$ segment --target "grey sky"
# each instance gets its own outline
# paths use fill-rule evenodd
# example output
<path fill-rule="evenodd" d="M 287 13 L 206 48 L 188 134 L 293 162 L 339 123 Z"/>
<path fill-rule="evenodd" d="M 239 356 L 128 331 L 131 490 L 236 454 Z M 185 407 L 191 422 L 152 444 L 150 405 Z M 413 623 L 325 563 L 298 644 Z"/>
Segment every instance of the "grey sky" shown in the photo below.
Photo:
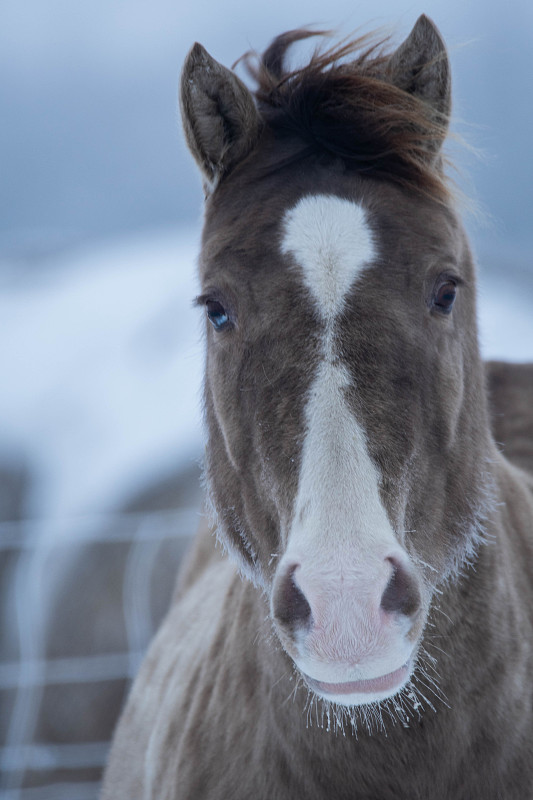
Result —
<path fill-rule="evenodd" d="M 0 197 L 0 253 L 37 249 L 87 238 L 108 237 L 118 233 L 197 220 L 201 198 L 196 172 L 183 144 L 179 128 L 176 97 L 179 70 L 190 44 L 199 39 L 216 58 L 229 65 L 248 47 L 263 48 L 277 32 L 308 23 L 337 27 L 344 33 L 385 25 L 401 41 L 421 12 L 429 13 L 441 30 L 450 48 L 454 78 L 455 109 L 459 131 L 486 156 L 481 162 L 469 156 L 465 161 L 471 180 L 465 186 L 467 192 L 476 194 L 491 220 L 489 229 L 476 232 L 476 236 L 521 247 L 530 245 L 533 190 L 531 181 L 533 5 L 527 0 L 506 4 L 476 0 L 434 0 L 400 3 L 389 0 L 363 0 L 357 4 L 342 0 L 253 3 L 240 0 L 184 2 L 165 0 L 94 0 L 90 3 L 70 0 L 4 0 L 0 14 L 0 103 L 2 110 L 0 145 L 3 192 Z"/>

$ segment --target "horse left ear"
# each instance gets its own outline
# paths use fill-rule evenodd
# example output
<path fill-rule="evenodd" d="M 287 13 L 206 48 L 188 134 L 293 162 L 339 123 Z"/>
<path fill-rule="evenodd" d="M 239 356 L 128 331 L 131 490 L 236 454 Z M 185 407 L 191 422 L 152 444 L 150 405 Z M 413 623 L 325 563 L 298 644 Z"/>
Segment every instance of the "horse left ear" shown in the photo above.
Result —
<path fill-rule="evenodd" d="M 260 118 L 251 93 L 240 79 L 231 71 L 217 62 L 200 44 L 196 43 L 187 56 L 181 78 L 180 101 L 183 125 L 187 143 L 203 174 L 206 194 L 212 192 L 220 179 L 250 152 L 258 139 L 260 128 Z"/>
<path fill-rule="evenodd" d="M 428 144 L 428 148 L 435 153 L 439 150 L 447 130 L 451 108 L 451 84 L 450 67 L 445 44 L 435 24 L 425 15 L 421 15 L 407 38 L 392 55 L 387 66 L 387 72 L 392 83 L 422 100 L 427 106 L 432 121 L 442 128 L 442 137 Z"/>

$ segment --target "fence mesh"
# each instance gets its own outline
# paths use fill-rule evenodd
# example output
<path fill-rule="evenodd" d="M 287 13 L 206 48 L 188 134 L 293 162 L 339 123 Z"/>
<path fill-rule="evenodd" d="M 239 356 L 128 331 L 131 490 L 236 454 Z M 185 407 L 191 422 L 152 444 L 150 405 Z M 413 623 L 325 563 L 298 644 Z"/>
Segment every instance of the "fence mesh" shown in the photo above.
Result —
<path fill-rule="evenodd" d="M 0 632 L 0 800 L 97 800 L 113 728 L 132 680 L 149 643 L 169 604 L 179 563 L 199 523 L 199 511 L 190 509 L 80 519 L 52 526 L 34 522 L 0 523 L 0 585 L 2 626 Z"/>

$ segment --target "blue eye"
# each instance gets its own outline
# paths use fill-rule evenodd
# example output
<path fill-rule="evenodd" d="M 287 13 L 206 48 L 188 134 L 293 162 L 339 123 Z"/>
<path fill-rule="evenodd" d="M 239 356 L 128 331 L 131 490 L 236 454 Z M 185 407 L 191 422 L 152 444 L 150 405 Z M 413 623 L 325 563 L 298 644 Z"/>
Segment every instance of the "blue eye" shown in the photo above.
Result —
<path fill-rule="evenodd" d="M 207 300 L 205 304 L 208 318 L 216 330 L 221 330 L 229 325 L 230 321 L 228 314 L 222 305 L 217 301 L 211 300 Z"/>

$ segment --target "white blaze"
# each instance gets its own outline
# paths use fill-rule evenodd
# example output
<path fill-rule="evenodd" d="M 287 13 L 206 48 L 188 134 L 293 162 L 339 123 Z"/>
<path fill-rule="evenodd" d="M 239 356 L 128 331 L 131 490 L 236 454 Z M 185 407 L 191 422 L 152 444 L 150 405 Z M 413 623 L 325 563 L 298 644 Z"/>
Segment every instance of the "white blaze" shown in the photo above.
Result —
<path fill-rule="evenodd" d="M 354 202 L 336 197 L 323 195 L 305 197 L 287 213 L 284 222 L 283 252 L 291 254 L 302 271 L 302 277 L 315 302 L 317 311 L 325 323 L 322 361 L 312 384 L 305 412 L 307 430 L 303 446 L 300 476 L 286 558 L 301 561 L 320 554 L 320 563 L 324 566 L 350 572 L 369 567 L 368 558 L 376 557 L 376 565 L 384 559 L 383 551 L 397 543 L 379 494 L 379 472 L 369 456 L 364 431 L 347 404 L 345 394 L 352 381 L 349 371 L 336 358 L 335 325 L 344 308 L 346 298 L 363 272 L 371 267 L 375 257 L 373 238 L 364 209 Z M 360 556 L 364 554 L 366 563 L 363 567 Z"/>
<path fill-rule="evenodd" d="M 285 219 L 285 234 L 282 246 L 283 251 L 292 253 L 303 271 L 303 277 L 316 302 L 318 311 L 326 323 L 333 322 L 343 307 L 346 296 L 358 275 L 373 261 L 375 253 L 371 231 L 367 223 L 365 210 L 356 203 L 333 196 L 309 196 L 304 198 L 292 209 L 287 212 Z"/>

